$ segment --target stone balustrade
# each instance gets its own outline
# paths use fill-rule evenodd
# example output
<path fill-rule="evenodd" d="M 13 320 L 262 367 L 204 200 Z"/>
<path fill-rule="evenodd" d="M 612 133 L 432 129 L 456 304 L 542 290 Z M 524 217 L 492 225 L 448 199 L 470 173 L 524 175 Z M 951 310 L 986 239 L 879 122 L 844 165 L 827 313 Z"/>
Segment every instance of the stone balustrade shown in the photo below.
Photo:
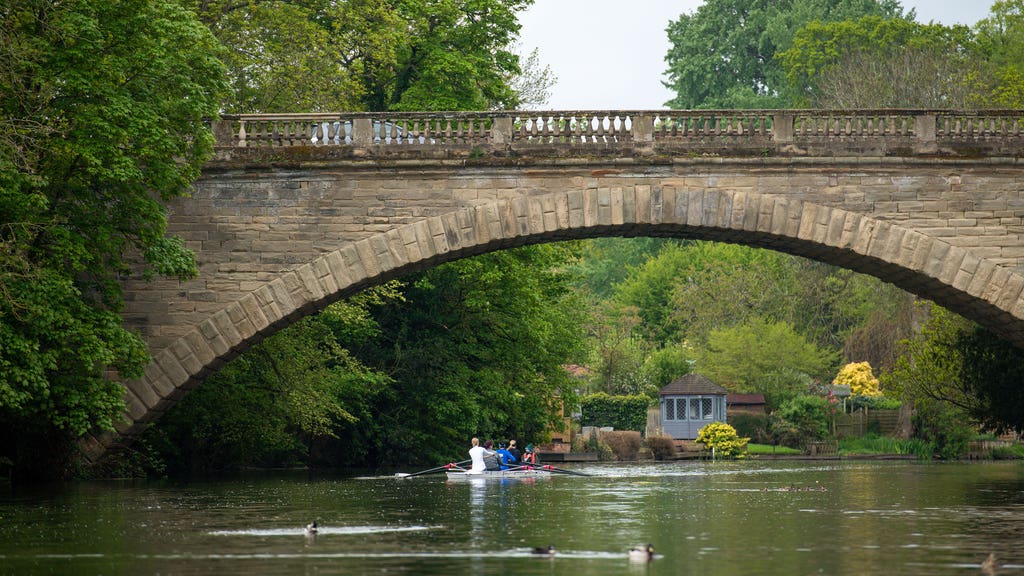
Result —
<path fill-rule="evenodd" d="M 959 111 L 937 110 L 729 110 L 652 111 L 534 111 L 265 114 L 225 115 L 213 124 L 219 148 L 335 147 L 401 149 L 527 149 L 538 146 L 584 149 L 601 147 L 678 150 L 749 155 L 898 155 L 931 154 L 967 156 L 1016 155 L 1024 151 L 1024 110 Z"/>

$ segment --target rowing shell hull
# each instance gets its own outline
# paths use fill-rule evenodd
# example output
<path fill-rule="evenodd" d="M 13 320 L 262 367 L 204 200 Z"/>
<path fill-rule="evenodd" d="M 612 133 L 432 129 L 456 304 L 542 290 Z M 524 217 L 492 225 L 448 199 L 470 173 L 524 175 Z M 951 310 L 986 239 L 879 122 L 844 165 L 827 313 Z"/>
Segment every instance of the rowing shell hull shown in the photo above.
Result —
<path fill-rule="evenodd" d="M 461 480 L 482 479 L 514 479 L 537 478 L 544 478 L 552 476 L 552 472 L 545 470 L 535 469 L 533 470 L 516 470 L 486 471 L 479 473 L 470 473 L 463 471 L 450 470 L 446 472 L 448 478 Z"/>

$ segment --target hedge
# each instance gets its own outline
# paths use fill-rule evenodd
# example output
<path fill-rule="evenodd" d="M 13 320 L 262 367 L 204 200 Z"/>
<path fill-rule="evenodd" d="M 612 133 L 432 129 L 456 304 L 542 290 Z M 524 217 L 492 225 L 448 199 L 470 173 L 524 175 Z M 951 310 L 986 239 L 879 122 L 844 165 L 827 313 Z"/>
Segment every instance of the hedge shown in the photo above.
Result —
<path fill-rule="evenodd" d="M 647 409 L 651 402 L 647 396 L 640 395 L 624 396 L 612 396 L 605 393 L 598 393 L 581 398 L 581 426 L 612 427 L 616 430 L 630 430 L 643 432 L 646 428 L 647 420 Z"/>

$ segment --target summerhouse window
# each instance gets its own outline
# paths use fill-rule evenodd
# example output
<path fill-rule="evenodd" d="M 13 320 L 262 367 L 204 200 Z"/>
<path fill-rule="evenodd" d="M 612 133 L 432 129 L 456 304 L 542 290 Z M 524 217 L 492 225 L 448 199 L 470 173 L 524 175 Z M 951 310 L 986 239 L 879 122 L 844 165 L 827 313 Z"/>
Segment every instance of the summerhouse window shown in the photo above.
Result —
<path fill-rule="evenodd" d="M 701 406 L 701 419 L 706 420 L 712 420 L 713 418 L 712 410 L 713 402 L 711 398 L 700 398 Z"/>
<path fill-rule="evenodd" d="M 665 420 L 675 420 L 675 399 L 669 399 L 665 401 Z"/>

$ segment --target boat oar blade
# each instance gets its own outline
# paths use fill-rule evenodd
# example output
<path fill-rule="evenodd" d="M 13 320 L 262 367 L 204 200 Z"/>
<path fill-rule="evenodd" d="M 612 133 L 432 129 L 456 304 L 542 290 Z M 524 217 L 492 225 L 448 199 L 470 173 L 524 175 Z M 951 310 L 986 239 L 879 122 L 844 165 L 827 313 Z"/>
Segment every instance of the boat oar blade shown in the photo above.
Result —
<path fill-rule="evenodd" d="M 457 463 L 451 463 L 441 466 L 413 473 L 396 473 L 394 477 L 401 478 L 409 478 L 413 477 L 447 470 L 460 467 L 472 461 L 469 460 Z"/>
<path fill-rule="evenodd" d="M 543 465 L 539 468 L 549 471 L 573 475 L 588 477 L 592 475 L 590 474 L 556 467 L 549 465 Z"/>

